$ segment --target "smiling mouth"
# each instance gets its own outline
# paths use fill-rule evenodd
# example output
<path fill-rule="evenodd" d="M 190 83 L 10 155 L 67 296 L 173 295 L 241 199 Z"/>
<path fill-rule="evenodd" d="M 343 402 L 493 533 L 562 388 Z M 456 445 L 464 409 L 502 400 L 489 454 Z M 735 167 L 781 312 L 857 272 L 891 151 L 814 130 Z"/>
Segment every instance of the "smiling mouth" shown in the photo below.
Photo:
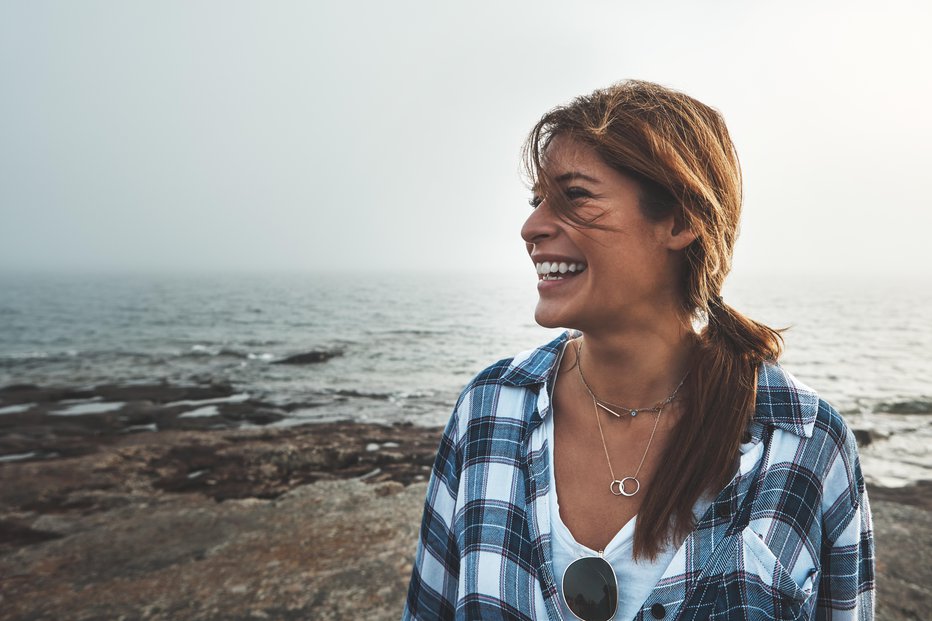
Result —
<path fill-rule="evenodd" d="M 546 262 L 536 263 L 537 272 L 540 280 L 559 280 L 574 277 L 584 271 L 587 267 L 585 263 L 577 262 Z"/>

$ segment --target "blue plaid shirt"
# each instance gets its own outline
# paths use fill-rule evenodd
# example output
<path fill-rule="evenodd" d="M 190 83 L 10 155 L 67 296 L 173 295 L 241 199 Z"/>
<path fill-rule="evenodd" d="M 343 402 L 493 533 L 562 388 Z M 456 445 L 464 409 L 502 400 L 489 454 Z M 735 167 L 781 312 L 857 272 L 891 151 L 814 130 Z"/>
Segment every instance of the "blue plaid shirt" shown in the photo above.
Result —
<path fill-rule="evenodd" d="M 837 411 L 778 365 L 764 364 L 760 369 L 755 413 L 736 473 L 677 551 L 671 563 L 634 619 L 638 620 L 873 619 L 874 559 L 871 517 L 853 435 Z M 403 619 L 506 619 L 511 620 L 562 619 L 550 557 L 549 461 L 542 421 L 550 412 L 550 394 L 558 355 L 569 334 L 565 333 L 545 346 L 493 364 L 474 378 L 463 391 L 443 435 L 428 487 L 419 541 Z"/>

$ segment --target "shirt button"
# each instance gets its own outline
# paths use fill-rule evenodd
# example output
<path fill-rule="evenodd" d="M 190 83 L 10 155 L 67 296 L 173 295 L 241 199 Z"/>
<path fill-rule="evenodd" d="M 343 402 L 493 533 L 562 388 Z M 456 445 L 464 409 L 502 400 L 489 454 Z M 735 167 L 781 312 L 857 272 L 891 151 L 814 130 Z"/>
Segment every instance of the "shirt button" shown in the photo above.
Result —
<path fill-rule="evenodd" d="M 662 604 L 658 603 L 654 603 L 651 608 L 651 615 L 656 619 L 663 619 L 666 613 L 665 608 Z"/>
<path fill-rule="evenodd" d="M 726 519 L 730 517 L 731 511 L 730 507 L 728 503 L 720 503 L 716 509 L 716 513 L 719 518 Z"/>

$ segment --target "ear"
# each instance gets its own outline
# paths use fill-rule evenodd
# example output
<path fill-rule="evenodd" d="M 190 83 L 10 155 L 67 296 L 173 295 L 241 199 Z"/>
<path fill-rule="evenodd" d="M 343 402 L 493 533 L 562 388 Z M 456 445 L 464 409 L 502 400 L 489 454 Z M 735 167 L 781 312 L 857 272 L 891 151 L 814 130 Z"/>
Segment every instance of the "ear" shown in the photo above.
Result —
<path fill-rule="evenodd" d="M 676 251 L 682 250 L 691 244 L 697 238 L 696 234 L 686 223 L 678 213 L 666 223 L 667 238 L 665 244 L 668 249 Z"/>

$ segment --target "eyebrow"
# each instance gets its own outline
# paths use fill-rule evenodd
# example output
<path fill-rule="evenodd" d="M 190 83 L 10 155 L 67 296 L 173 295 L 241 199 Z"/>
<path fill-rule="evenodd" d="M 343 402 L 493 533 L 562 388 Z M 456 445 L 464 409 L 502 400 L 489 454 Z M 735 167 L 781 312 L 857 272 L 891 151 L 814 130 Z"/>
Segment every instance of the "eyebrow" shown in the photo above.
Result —
<path fill-rule="evenodd" d="M 562 183 L 563 182 L 572 180 L 581 179 L 589 182 L 595 184 L 600 184 L 599 180 L 593 177 L 584 174 L 580 172 L 567 172 L 556 177 L 555 180 Z"/>
<path fill-rule="evenodd" d="M 556 182 L 561 183 L 578 179 L 584 180 L 596 185 L 601 184 L 598 179 L 577 171 L 572 171 L 570 172 L 564 173 L 554 178 Z M 538 181 L 531 189 L 535 192 L 540 191 L 541 185 Z"/>

